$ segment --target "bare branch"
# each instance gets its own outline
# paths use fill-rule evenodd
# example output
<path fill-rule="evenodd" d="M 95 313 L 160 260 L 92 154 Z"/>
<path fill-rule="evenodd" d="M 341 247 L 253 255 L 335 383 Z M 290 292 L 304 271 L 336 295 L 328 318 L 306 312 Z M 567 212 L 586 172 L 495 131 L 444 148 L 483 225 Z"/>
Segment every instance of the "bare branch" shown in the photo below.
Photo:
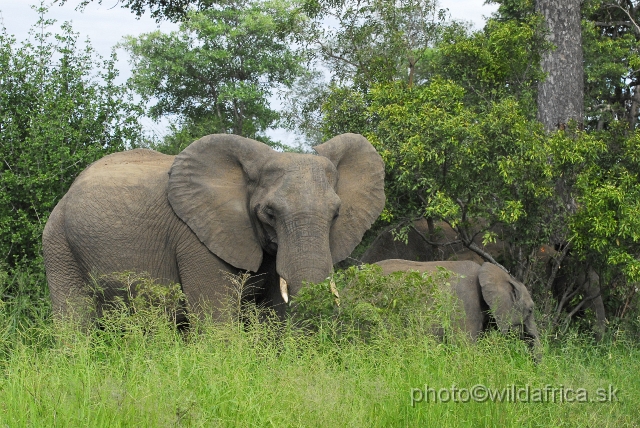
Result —
<path fill-rule="evenodd" d="M 621 6 L 617 4 L 607 4 L 602 6 L 610 8 L 616 8 L 622 10 L 628 17 L 635 28 L 635 32 L 640 35 L 640 28 L 631 15 L 631 14 L 628 9 L 624 8 Z"/>
<path fill-rule="evenodd" d="M 503 266 L 496 261 L 490 254 L 483 250 L 479 247 L 473 242 L 472 241 L 468 247 L 468 248 L 476 253 L 488 261 L 500 268 L 508 274 L 510 274 L 510 272 Z"/>
<path fill-rule="evenodd" d="M 347 59 L 342 56 L 333 53 L 332 49 L 324 45 L 321 41 L 317 41 L 318 45 L 320 45 L 321 48 L 323 53 L 329 57 L 346 63 L 356 68 L 356 70 L 359 66 L 359 65 Z"/>
<path fill-rule="evenodd" d="M 427 244 L 435 246 L 442 246 L 453 245 L 463 243 L 462 240 L 456 240 L 443 243 L 434 242 L 430 240 L 425 236 L 413 225 L 411 227 Z"/>
<path fill-rule="evenodd" d="M 619 26 L 624 26 L 629 27 L 633 26 L 633 23 L 629 21 L 611 21 L 607 22 L 603 21 L 596 21 L 595 20 L 594 25 L 602 27 Z"/>

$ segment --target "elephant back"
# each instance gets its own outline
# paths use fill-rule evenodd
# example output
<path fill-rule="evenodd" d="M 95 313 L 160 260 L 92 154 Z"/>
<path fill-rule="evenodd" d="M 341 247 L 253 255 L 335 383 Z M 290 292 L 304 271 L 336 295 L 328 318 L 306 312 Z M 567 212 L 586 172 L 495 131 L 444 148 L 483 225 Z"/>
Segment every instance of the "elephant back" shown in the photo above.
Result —
<path fill-rule="evenodd" d="M 130 185 L 139 183 L 151 174 L 167 174 L 173 162 L 175 157 L 167 155 L 148 149 L 135 149 L 132 150 L 114 153 L 98 160 L 89 165 L 75 180 L 72 186 L 93 185 Z"/>
<path fill-rule="evenodd" d="M 419 262 L 397 259 L 390 259 L 374 263 L 381 266 L 385 275 L 393 272 L 413 270 L 421 272 L 437 272 L 443 268 L 454 273 L 449 279 L 447 289 L 455 295 L 461 303 L 465 314 L 464 319 L 458 320 L 465 331 L 469 333 L 471 338 L 475 340 L 486 322 L 486 306 L 482 299 L 480 286 L 478 282 L 478 276 L 481 266 L 473 261 L 453 261 Z"/>

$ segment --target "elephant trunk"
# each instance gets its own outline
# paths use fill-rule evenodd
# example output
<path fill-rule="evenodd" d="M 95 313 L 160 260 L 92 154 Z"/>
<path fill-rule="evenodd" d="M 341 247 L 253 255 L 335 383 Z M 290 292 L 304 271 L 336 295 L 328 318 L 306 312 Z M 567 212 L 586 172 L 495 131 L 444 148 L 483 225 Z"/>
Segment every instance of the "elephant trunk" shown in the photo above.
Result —
<path fill-rule="evenodd" d="M 532 317 L 524 323 L 524 335 L 528 345 L 532 354 L 533 361 L 537 364 L 541 363 L 542 358 L 542 348 L 536 324 Z"/>
<path fill-rule="evenodd" d="M 332 272 L 333 266 L 329 244 L 328 229 L 323 231 L 316 227 L 312 227 L 306 222 L 296 221 L 296 227 L 289 233 L 278 233 L 279 240 L 276 261 L 276 271 L 284 281 L 280 281 L 280 290 L 285 303 L 289 296 L 295 296 L 302 286 L 304 281 L 311 282 L 320 282 L 326 279 Z"/>

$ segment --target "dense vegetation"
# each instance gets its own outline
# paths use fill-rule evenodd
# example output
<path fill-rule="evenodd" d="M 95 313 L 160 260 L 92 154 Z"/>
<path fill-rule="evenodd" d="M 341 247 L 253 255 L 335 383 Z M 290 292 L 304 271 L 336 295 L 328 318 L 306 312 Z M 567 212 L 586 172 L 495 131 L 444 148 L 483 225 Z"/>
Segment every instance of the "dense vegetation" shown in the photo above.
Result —
<path fill-rule="evenodd" d="M 509 242 L 509 257 L 499 260 L 512 274 L 525 281 L 539 300 L 552 293 L 554 269 L 548 272 L 537 256 L 541 247 L 548 244 L 560 250 L 555 258 L 558 266 L 570 263 L 586 270 L 590 265 L 600 273 L 608 313 L 612 322 L 638 310 L 637 283 L 640 279 L 639 152 L 636 124 L 638 109 L 631 100 L 635 94 L 632 66 L 638 43 L 627 27 L 635 19 L 622 18 L 626 5 L 611 6 L 610 2 L 586 2 L 583 8 L 583 48 L 585 52 L 585 119 L 548 134 L 536 119 L 537 83 L 545 77 L 540 68 L 540 57 L 553 46 L 544 41 L 545 23 L 535 11 L 533 1 L 504 1 L 482 31 L 473 31 L 459 23 L 446 22 L 431 2 L 399 1 L 405 8 L 388 9 L 388 2 L 362 2 L 357 8 L 349 2 L 327 2 L 324 10 L 347 23 L 333 33 L 320 32 L 316 52 L 333 72 L 333 81 L 317 90 L 308 92 L 307 102 L 295 104 L 298 129 L 314 140 L 345 132 L 361 132 L 374 144 L 386 162 L 387 206 L 377 225 L 402 224 L 409 228 L 412 220 L 421 217 L 450 224 L 465 245 L 487 258 L 472 240 L 479 235 L 486 242 L 494 241 L 497 226 Z M 353 42 L 341 51 L 334 49 L 346 36 Z M 568 294 L 580 301 L 579 283 Z M 372 61 L 386 58 L 385 67 L 373 66 Z M 321 114 L 314 117 L 308 113 L 319 105 Z M 423 11 L 408 19 L 406 10 Z M 417 25 L 423 32 L 412 31 Z"/>
<path fill-rule="evenodd" d="M 636 366 L 640 353 L 636 343 L 623 332 L 597 345 L 572 331 L 560 340 L 544 338 L 544 359 L 535 366 L 522 341 L 493 332 L 473 345 L 449 329 L 444 342 L 424 333 L 423 323 L 441 319 L 439 312 L 451 310 L 447 302 L 418 317 L 421 301 L 402 292 L 406 278 L 384 279 L 371 272 L 361 275 L 352 273 L 335 279 L 341 293 L 354 279 L 363 285 L 378 284 L 374 289 L 359 288 L 340 301 L 341 316 L 316 319 L 314 325 L 257 321 L 261 313 L 256 307 L 242 308 L 244 322 L 215 323 L 205 320 L 193 322 L 190 332 L 179 332 L 164 309 L 147 304 L 155 294 L 152 284 L 131 303 L 135 310 L 119 305 L 105 315 L 101 328 L 81 333 L 69 324 L 54 326 L 44 320 L 17 337 L 3 337 L 1 345 L 0 422 L 10 426 L 243 426 L 266 425 L 289 426 L 532 426 L 635 426 L 640 399 L 637 373 L 628 369 Z M 337 309 L 329 284 L 322 284 L 303 291 L 301 312 L 329 313 Z M 424 291 L 443 278 L 419 282 L 417 273 L 409 279 L 414 291 Z M 395 291 L 398 301 L 384 299 L 384 294 Z M 490 389 L 493 398 L 483 395 L 484 387 Z M 0 328 L 8 325 L 3 311 Z M 420 396 L 427 387 L 428 400 Z M 228 306 L 235 316 L 238 308 Z"/>
<path fill-rule="evenodd" d="M 447 19 L 447 13 L 431 0 L 303 0 L 184 1 L 128 0 L 122 5 L 182 22 L 180 31 L 170 34 L 152 33 L 126 39 L 122 44 L 132 56 L 133 77 L 128 86 L 115 84 L 115 56 L 103 61 L 65 23 L 58 29 L 42 8 L 30 42 L 20 43 L 3 30 L 0 36 L 0 362 L 4 375 L 0 382 L 0 422 L 9 425 L 155 426 L 174 425 L 320 425 L 325 426 L 418 425 L 634 426 L 640 386 L 634 368 L 640 356 L 640 157 L 638 69 L 640 62 L 640 6 L 632 1 L 588 0 L 582 6 L 582 35 L 585 66 L 585 119 L 548 134 L 536 120 L 537 83 L 544 79 L 539 60 L 552 46 L 544 41 L 545 27 L 531 0 L 504 0 L 481 31 Z M 535 367 L 521 341 L 491 333 L 473 347 L 452 335 L 441 342 L 430 336 L 423 326 L 448 311 L 420 312 L 422 287 L 433 285 L 419 276 L 401 286 L 375 277 L 366 279 L 368 294 L 342 295 L 341 307 L 326 283 L 310 287 L 298 298 L 297 311 L 288 323 L 256 323 L 251 307 L 228 324 L 195 323 L 189 332 L 177 332 L 164 312 L 118 308 L 96 329 L 86 333 L 52 324 L 41 254 L 41 234 L 49 213 L 84 167 L 108 153 L 146 145 L 175 154 L 194 138 L 212 132 L 234 132 L 286 149 L 264 133 L 277 125 L 289 126 L 310 146 L 341 132 L 362 132 L 376 147 L 386 163 L 387 208 L 366 239 L 390 225 L 406 225 L 420 217 L 449 223 L 468 247 L 479 234 L 487 243 L 495 238 L 495 225 L 506 231 L 510 252 L 500 262 L 529 287 L 538 305 L 546 358 Z M 591 315 L 561 330 L 553 321 L 563 309 L 550 289 L 550 274 L 536 256 L 543 244 L 557 247 L 557 266 L 570 260 L 583 270 L 590 266 L 598 271 L 609 322 L 605 339 L 597 345 L 586 328 Z M 484 384 L 489 387 L 562 385 L 592 391 L 612 385 L 621 391 L 612 403 L 486 403 L 410 404 L 412 390 L 426 384 L 435 388 Z M 148 141 L 136 120 L 142 113 L 154 118 L 172 114 L 173 126 L 164 139 Z M 275 91 L 285 91 L 285 111 L 278 111 L 266 101 Z M 335 276 L 340 285 L 354 270 Z M 582 299 L 577 283 L 572 307 Z M 133 94 L 142 95 L 143 103 L 133 103 Z M 328 82 L 318 70 L 330 71 Z"/>

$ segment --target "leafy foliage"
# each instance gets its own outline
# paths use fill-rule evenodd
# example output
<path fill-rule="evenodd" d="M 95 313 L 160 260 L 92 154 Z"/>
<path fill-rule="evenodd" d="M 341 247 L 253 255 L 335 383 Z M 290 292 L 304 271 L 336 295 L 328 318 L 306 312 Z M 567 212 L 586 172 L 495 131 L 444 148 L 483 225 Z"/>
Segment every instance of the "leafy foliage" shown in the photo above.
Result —
<path fill-rule="evenodd" d="M 454 81 L 465 89 L 465 103 L 470 107 L 481 108 L 492 102 L 497 102 L 506 97 L 515 97 L 523 107 L 522 111 L 531 119 L 535 118 L 535 104 L 538 82 L 544 78 L 540 68 L 541 54 L 550 47 L 542 36 L 542 21 L 540 15 L 530 14 L 521 20 L 492 18 L 488 20 L 482 31 L 472 32 L 459 27 L 450 27 L 443 37 L 431 65 L 436 73 Z"/>
<path fill-rule="evenodd" d="M 640 93 L 638 89 L 638 71 L 640 64 L 640 12 L 638 2 L 623 0 L 588 0 L 582 5 L 583 17 L 583 45 L 585 64 L 585 93 L 586 123 L 588 128 L 602 130 L 614 121 L 627 122 L 630 130 L 637 127 L 640 110 Z"/>
<path fill-rule="evenodd" d="M 410 88 L 400 84 L 385 85 L 374 88 L 369 113 L 377 118 L 377 126 L 369 137 L 385 160 L 390 176 L 391 203 L 387 205 L 387 214 L 392 218 L 422 215 L 444 219 L 455 227 L 470 220 L 482 218 L 494 222 L 514 223 L 527 215 L 527 208 L 553 196 L 550 167 L 545 162 L 548 152 L 544 136 L 539 128 L 527 120 L 514 99 L 508 98 L 489 106 L 485 114 L 476 114 L 463 104 L 464 90 L 452 82 L 435 80 L 428 85 Z"/>
<path fill-rule="evenodd" d="M 398 1 L 376 0 L 354 2 L 342 1 L 307 1 L 305 5 L 310 14 L 315 17 L 315 24 L 307 37 L 331 72 L 336 82 L 353 84 L 361 90 L 376 82 L 385 82 L 397 77 L 406 78 L 412 83 L 415 76 L 416 65 L 427 58 L 431 49 L 438 38 L 446 16 L 446 9 L 438 9 L 436 0 L 404 0 Z M 328 19 L 338 24 L 330 26 L 325 25 Z"/>
<path fill-rule="evenodd" d="M 448 291 L 448 279 L 453 273 L 444 270 L 434 273 L 398 272 L 385 276 L 378 265 L 367 265 L 358 267 L 353 266 L 337 272 L 330 278 L 318 284 L 307 284 L 293 300 L 292 313 L 294 321 L 316 332 L 326 329 L 344 338 L 354 338 L 367 340 L 376 337 L 390 335 L 397 337 L 402 337 L 409 324 L 411 334 L 430 335 L 440 332 L 451 333 L 452 323 L 462 315 L 453 294 Z"/>
<path fill-rule="evenodd" d="M 201 7 L 212 3 L 212 0 L 125 0 L 121 2 L 121 8 L 130 8 L 133 13 L 140 17 L 145 13 L 148 8 L 151 16 L 159 20 L 164 17 L 175 21 L 183 18 L 191 5 L 195 5 Z M 94 0 L 81 0 L 78 8 L 84 8 Z M 64 5 L 68 0 L 54 0 Z M 102 4 L 102 0 L 98 0 L 98 4 Z"/>
<path fill-rule="evenodd" d="M 175 115 L 177 120 L 173 137 L 179 141 L 197 138 L 210 133 L 231 133 L 260 139 L 263 132 L 275 123 L 279 116 L 269 105 L 267 100 L 273 88 L 279 85 L 288 86 L 300 72 L 302 58 L 291 46 L 292 41 L 304 22 L 304 17 L 293 2 L 276 0 L 244 0 L 221 2 L 200 12 L 189 12 L 178 31 L 167 34 L 155 32 L 127 38 L 123 46 L 132 54 L 133 75 L 131 82 L 137 92 L 152 103 L 148 113 L 154 120 L 166 115 Z M 168 145 L 177 145 L 175 140 Z"/>
<path fill-rule="evenodd" d="M 629 282 L 640 282 L 640 135 L 636 132 L 626 136 L 624 130 L 627 124 L 619 123 L 617 128 L 605 133 L 601 133 L 600 138 L 608 143 L 596 159 L 585 167 L 576 178 L 576 186 L 579 196 L 577 201 L 579 205 L 576 215 L 571 219 L 571 226 L 576 235 L 575 245 L 584 257 L 591 257 L 603 270 L 620 268 Z"/>
<path fill-rule="evenodd" d="M 13 266 L 23 260 L 34 260 L 38 258 L 42 231 L 50 212 L 77 176 L 88 164 L 109 153 L 135 144 L 141 132 L 136 119 L 139 110 L 128 100 L 125 88 L 116 84 L 115 56 L 101 63 L 90 46 L 83 47 L 77 42 L 78 36 L 67 22 L 62 25 L 59 33 L 54 35 L 48 29 L 54 22 L 45 18 L 46 8 L 40 7 L 40 21 L 31 31 L 32 40 L 17 45 L 16 40 L 3 29 L 0 36 L 0 262 Z"/>

